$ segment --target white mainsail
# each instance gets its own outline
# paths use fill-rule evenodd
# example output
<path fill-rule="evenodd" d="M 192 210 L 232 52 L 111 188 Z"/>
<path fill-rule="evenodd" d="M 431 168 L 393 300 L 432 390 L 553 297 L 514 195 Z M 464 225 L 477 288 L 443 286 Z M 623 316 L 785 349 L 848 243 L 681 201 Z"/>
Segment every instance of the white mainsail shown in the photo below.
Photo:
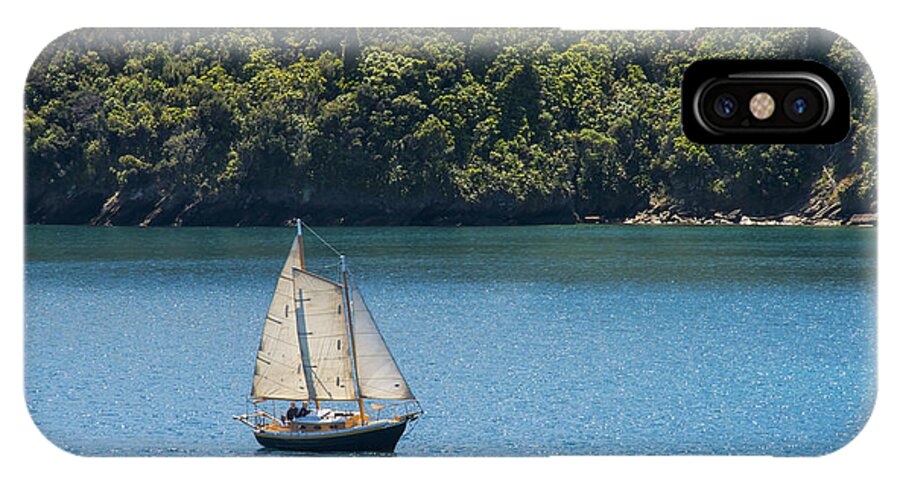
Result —
<path fill-rule="evenodd" d="M 392 399 L 396 400 L 415 399 L 412 394 L 372 317 L 359 290 L 354 286 L 351 300 L 353 320 L 353 338 L 355 343 L 358 380 L 361 397 L 375 399 Z"/>
<path fill-rule="evenodd" d="M 302 270 L 294 269 L 293 274 L 294 291 L 297 295 L 297 323 L 301 357 L 310 400 L 356 400 L 355 387 L 354 387 L 346 318 L 344 310 L 343 287 L 331 281 Z"/>

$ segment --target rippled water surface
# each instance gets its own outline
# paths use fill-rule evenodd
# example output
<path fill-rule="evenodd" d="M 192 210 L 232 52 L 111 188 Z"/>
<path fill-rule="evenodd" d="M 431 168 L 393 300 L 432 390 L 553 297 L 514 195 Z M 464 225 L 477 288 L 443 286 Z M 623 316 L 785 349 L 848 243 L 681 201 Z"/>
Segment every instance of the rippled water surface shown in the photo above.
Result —
<path fill-rule="evenodd" d="M 348 256 L 352 272 L 403 372 L 427 414 L 398 445 L 397 455 L 523 455 L 716 453 L 729 454 L 818 455 L 846 444 L 864 425 L 875 396 L 875 229 L 840 228 L 597 226 L 477 228 L 322 228 L 317 231 Z M 282 455 L 259 447 L 248 429 L 230 418 L 245 411 L 259 335 L 278 272 L 295 233 L 291 228 L 206 228 L 154 229 L 29 226 L 26 231 L 26 398 L 35 423 L 52 442 L 77 454 L 96 455 Z M 320 272 L 334 273 L 336 260 L 325 248 L 308 240 L 307 257 Z"/>

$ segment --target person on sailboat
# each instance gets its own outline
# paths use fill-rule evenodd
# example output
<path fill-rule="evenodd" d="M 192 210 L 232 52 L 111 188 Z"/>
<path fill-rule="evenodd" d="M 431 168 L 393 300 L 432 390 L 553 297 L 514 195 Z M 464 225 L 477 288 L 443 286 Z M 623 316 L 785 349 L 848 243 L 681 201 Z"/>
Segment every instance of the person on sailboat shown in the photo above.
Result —
<path fill-rule="evenodd" d="M 297 414 L 297 418 L 302 417 L 304 417 L 310 414 L 311 412 L 308 407 L 308 402 L 304 401 L 301 406 L 301 408 Z"/>
<path fill-rule="evenodd" d="M 296 406 L 295 402 L 292 401 L 289 408 L 286 413 L 286 417 L 288 422 L 292 421 L 296 418 L 300 416 L 299 412 Z"/>

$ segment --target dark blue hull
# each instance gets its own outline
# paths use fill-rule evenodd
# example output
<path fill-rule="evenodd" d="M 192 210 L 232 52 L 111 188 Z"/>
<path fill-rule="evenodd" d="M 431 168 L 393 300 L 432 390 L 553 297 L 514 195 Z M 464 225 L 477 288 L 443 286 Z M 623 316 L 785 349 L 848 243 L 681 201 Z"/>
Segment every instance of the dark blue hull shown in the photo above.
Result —
<path fill-rule="evenodd" d="M 406 420 L 381 427 L 354 431 L 338 432 L 332 435 L 298 434 L 283 434 L 260 432 L 255 432 L 254 434 L 259 444 L 268 448 L 297 451 L 320 452 L 393 452 L 406 427 Z"/>

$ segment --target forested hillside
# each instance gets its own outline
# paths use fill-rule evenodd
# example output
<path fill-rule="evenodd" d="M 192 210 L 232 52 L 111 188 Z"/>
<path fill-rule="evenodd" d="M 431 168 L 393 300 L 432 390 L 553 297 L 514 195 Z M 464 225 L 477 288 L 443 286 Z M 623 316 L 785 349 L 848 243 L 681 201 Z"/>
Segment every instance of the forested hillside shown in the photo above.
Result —
<path fill-rule="evenodd" d="M 26 219 L 29 223 L 152 225 L 274 225 L 300 214 L 312 224 L 470 224 L 569 223 L 589 215 L 614 222 L 662 211 L 683 217 L 711 217 L 718 213 L 756 217 L 846 218 L 875 210 L 875 86 L 860 54 L 846 41 L 819 30 L 714 30 L 683 32 L 579 32 L 550 29 L 441 30 L 353 29 L 333 30 L 128 30 L 77 30 L 56 40 L 36 59 L 25 85 Z M 694 58 L 808 58 L 831 65 L 847 82 L 854 108 L 853 130 L 845 142 L 830 146 L 701 146 L 685 140 L 680 131 L 680 74 Z"/>

